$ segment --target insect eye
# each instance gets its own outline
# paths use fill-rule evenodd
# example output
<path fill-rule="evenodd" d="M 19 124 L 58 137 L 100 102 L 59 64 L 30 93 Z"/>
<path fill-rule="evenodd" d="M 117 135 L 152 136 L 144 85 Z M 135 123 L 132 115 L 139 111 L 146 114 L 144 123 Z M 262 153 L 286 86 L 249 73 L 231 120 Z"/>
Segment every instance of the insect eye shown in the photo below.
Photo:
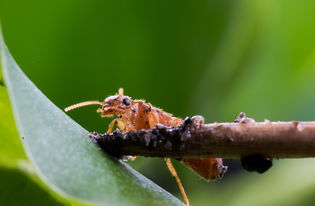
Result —
<path fill-rule="evenodd" d="M 129 104 L 130 106 L 130 99 L 126 97 L 122 99 L 124 100 L 122 101 L 124 105 L 128 106 Z"/>

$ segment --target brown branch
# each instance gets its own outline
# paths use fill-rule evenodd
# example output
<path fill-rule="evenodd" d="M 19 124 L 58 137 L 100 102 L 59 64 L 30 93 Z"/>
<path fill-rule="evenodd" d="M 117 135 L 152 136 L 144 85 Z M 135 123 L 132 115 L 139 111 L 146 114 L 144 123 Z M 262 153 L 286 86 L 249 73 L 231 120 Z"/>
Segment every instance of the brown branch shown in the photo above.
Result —
<path fill-rule="evenodd" d="M 161 125 L 154 129 L 148 130 L 140 130 L 123 133 L 118 131 L 110 134 L 103 134 L 91 133 L 90 136 L 103 150 L 117 157 L 128 155 L 139 156 L 184 158 L 193 157 L 207 157 L 240 158 L 252 155 L 259 155 L 268 158 L 292 158 L 315 157 L 315 122 L 301 122 L 297 121 L 285 122 L 256 122 L 248 117 L 242 112 L 238 119 L 233 123 L 224 123 L 198 124 L 194 123 L 194 118 L 187 118 L 181 126 L 177 127 L 165 127 Z"/>

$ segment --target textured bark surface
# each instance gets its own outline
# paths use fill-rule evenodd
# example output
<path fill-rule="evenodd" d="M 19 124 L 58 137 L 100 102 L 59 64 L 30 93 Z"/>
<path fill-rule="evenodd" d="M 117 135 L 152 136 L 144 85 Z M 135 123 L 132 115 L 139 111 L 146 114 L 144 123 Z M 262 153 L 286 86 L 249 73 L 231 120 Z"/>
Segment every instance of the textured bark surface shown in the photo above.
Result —
<path fill-rule="evenodd" d="M 268 121 L 262 122 L 256 122 L 252 119 L 246 117 L 245 113 L 241 113 L 236 121 L 229 123 L 195 124 L 192 118 L 188 118 L 178 127 L 165 127 L 161 125 L 154 129 L 130 131 L 125 133 L 117 131 L 110 134 L 99 134 L 94 132 L 89 134 L 93 141 L 97 143 L 103 150 L 112 155 L 118 157 L 129 155 L 134 156 L 161 157 L 181 158 L 204 157 L 239 158 L 253 155 L 257 155 L 268 158 L 292 158 L 315 157 L 315 122 L 301 122 L 297 121 L 287 122 L 272 122 Z"/>

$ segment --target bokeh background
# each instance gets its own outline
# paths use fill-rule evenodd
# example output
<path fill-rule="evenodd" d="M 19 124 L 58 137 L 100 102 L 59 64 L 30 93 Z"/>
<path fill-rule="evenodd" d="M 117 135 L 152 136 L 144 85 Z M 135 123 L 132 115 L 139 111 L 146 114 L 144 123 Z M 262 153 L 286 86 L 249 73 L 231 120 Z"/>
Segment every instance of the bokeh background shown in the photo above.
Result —
<path fill-rule="evenodd" d="M 134 98 L 142 98 L 180 118 L 199 114 L 204 116 L 207 122 L 221 121 L 233 121 L 240 112 L 244 112 L 257 121 L 268 119 L 272 121 L 307 120 L 315 120 L 315 2 L 306 0 L 245 0 L 241 1 L 211 0 L 190 1 L 184 0 L 163 1 L 63 0 L 46 1 L 32 0 L 0 0 L 0 16 L 5 40 L 16 61 L 28 76 L 58 107 L 63 108 L 71 104 L 87 100 L 102 100 L 109 95 L 116 93 L 119 87 L 123 87 L 126 94 Z M 315 205 L 315 162 L 312 158 L 304 160 L 275 160 L 273 168 L 263 175 L 247 172 L 241 169 L 238 160 L 226 160 L 226 164 L 230 167 L 226 177 L 220 181 L 206 182 L 179 163 L 174 162 L 180 176 L 193 205 Z M 3 183 L 0 194 L 1 203 L 9 202 L 13 205 L 14 201 L 6 199 L 15 191 L 18 198 L 35 198 L 34 193 L 42 197 L 37 185 L 30 177 L 19 170 L 12 169 L 0 161 L 0 179 Z M 177 185 L 167 170 L 163 160 L 156 158 L 141 158 L 129 164 L 173 194 L 181 198 Z M 102 119 L 95 113 L 96 107 L 90 106 L 69 113 L 70 116 L 89 131 L 106 132 L 109 120 Z M 62 205 L 57 194 L 52 194 L 51 204 Z M 31 205 L 42 204 L 39 196 Z M 0 151 L 0 155 L 7 155 Z"/>

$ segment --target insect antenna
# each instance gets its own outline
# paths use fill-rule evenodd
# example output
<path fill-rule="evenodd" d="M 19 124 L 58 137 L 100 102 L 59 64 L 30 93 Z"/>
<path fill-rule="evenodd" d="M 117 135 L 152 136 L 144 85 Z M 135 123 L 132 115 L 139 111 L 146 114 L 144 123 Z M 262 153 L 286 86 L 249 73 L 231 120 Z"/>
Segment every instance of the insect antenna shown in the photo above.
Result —
<path fill-rule="evenodd" d="M 118 92 L 120 100 L 122 100 L 122 99 L 124 95 L 123 92 L 124 94 L 124 89 L 123 88 L 119 88 Z"/>
<path fill-rule="evenodd" d="M 77 108 L 86 106 L 91 105 L 102 105 L 105 103 L 98 101 L 87 101 L 79 103 L 66 107 L 64 110 L 66 112 L 67 112 L 71 110 L 77 109 Z"/>

